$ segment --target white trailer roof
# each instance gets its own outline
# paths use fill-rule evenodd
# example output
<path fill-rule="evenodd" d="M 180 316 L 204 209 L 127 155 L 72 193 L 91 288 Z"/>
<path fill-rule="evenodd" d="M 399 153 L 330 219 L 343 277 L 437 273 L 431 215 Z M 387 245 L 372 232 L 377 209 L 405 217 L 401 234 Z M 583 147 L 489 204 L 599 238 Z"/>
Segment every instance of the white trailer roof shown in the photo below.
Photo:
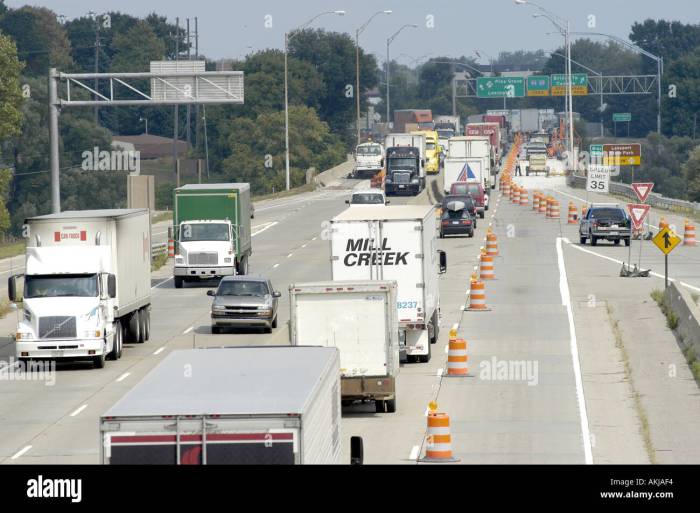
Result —
<path fill-rule="evenodd" d="M 215 414 L 228 415 L 275 415 L 300 414 L 305 411 L 322 379 L 338 357 L 337 348 L 315 347 L 241 347 L 177 350 L 171 353 L 133 388 L 102 416 L 111 417 Z"/>
<path fill-rule="evenodd" d="M 175 190 L 181 191 L 194 190 L 209 190 L 232 189 L 245 190 L 250 188 L 250 183 L 211 183 L 209 184 L 187 184 L 179 187 Z"/>
<path fill-rule="evenodd" d="M 379 220 L 424 219 L 433 210 L 433 206 L 427 205 L 401 205 L 397 206 L 388 206 L 366 207 L 361 209 L 351 208 L 345 210 L 332 219 L 334 221 L 354 221 Z"/>
<path fill-rule="evenodd" d="M 110 218 L 131 215 L 139 213 L 148 212 L 148 209 L 101 209 L 99 210 L 65 211 L 58 213 L 31 217 L 26 220 L 41 220 L 64 219 L 102 218 Z"/>

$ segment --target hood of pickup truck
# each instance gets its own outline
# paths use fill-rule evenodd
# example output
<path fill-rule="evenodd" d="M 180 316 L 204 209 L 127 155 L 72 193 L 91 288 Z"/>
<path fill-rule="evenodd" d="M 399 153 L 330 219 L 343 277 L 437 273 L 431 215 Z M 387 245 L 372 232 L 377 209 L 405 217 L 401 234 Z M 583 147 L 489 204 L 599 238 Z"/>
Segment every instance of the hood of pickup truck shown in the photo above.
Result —
<path fill-rule="evenodd" d="M 264 296 L 216 296 L 212 305 L 220 306 L 239 307 L 257 307 L 272 306 L 272 296 L 268 294 Z"/>

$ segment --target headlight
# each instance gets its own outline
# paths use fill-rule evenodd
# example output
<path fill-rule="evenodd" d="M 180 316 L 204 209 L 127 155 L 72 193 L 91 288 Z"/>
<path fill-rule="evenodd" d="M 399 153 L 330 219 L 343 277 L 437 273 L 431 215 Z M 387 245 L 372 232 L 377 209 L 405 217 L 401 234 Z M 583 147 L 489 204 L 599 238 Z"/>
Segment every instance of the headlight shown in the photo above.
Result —
<path fill-rule="evenodd" d="M 99 330 L 87 330 L 82 333 L 83 338 L 100 338 L 101 336 L 101 331 Z"/>
<path fill-rule="evenodd" d="M 417 178 L 415 178 L 411 180 L 412 185 L 413 184 L 417 184 L 419 183 L 419 179 Z"/>
<path fill-rule="evenodd" d="M 267 308 L 263 310 L 260 310 L 257 312 L 258 316 L 267 316 L 271 315 L 272 311 L 270 308 Z"/>
<path fill-rule="evenodd" d="M 213 306 L 212 307 L 212 311 L 225 311 L 226 308 L 223 306 L 219 305 L 215 305 Z"/>
<path fill-rule="evenodd" d="M 176 264 L 184 264 L 184 258 L 181 256 L 176 256 L 175 261 Z"/>
<path fill-rule="evenodd" d="M 233 260 L 229 257 L 225 257 L 224 259 L 224 263 L 231 263 L 232 261 Z"/>
<path fill-rule="evenodd" d="M 16 334 L 16 340 L 20 340 L 31 339 L 32 337 L 31 333 L 27 332 L 19 332 L 19 330 Z"/>

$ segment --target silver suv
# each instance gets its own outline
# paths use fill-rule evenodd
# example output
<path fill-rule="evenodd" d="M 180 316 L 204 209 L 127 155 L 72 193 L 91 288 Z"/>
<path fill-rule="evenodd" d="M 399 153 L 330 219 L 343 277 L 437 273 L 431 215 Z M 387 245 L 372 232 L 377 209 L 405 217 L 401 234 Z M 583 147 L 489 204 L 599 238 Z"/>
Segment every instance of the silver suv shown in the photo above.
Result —
<path fill-rule="evenodd" d="M 225 327 L 262 327 L 267 333 L 271 333 L 273 328 L 277 328 L 277 309 L 280 292 L 275 291 L 270 281 L 266 278 L 247 275 L 238 275 L 236 276 L 227 276 L 222 279 L 216 291 L 212 290 L 207 291 L 207 295 L 214 297 L 211 310 L 212 333 L 217 334 Z"/>
<path fill-rule="evenodd" d="M 589 238 L 592 246 L 596 246 L 598 241 L 602 239 L 612 241 L 616 244 L 619 244 L 620 240 L 624 240 L 626 246 L 629 246 L 631 235 L 631 220 L 624 209 L 616 204 L 592 204 L 588 209 L 586 216 L 581 219 L 579 226 L 580 243 L 584 245 Z"/>

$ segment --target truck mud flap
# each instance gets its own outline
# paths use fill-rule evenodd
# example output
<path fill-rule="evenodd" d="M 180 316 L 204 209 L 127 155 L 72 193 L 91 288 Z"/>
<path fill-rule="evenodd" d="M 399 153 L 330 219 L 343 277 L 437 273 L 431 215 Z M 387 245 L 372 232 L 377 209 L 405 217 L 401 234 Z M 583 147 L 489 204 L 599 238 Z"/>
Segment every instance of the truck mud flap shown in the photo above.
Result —
<path fill-rule="evenodd" d="M 369 399 L 378 398 L 380 399 L 393 398 L 395 394 L 395 378 L 387 376 L 376 376 L 372 377 L 341 377 L 341 395 L 343 400 L 358 399 Z"/>

